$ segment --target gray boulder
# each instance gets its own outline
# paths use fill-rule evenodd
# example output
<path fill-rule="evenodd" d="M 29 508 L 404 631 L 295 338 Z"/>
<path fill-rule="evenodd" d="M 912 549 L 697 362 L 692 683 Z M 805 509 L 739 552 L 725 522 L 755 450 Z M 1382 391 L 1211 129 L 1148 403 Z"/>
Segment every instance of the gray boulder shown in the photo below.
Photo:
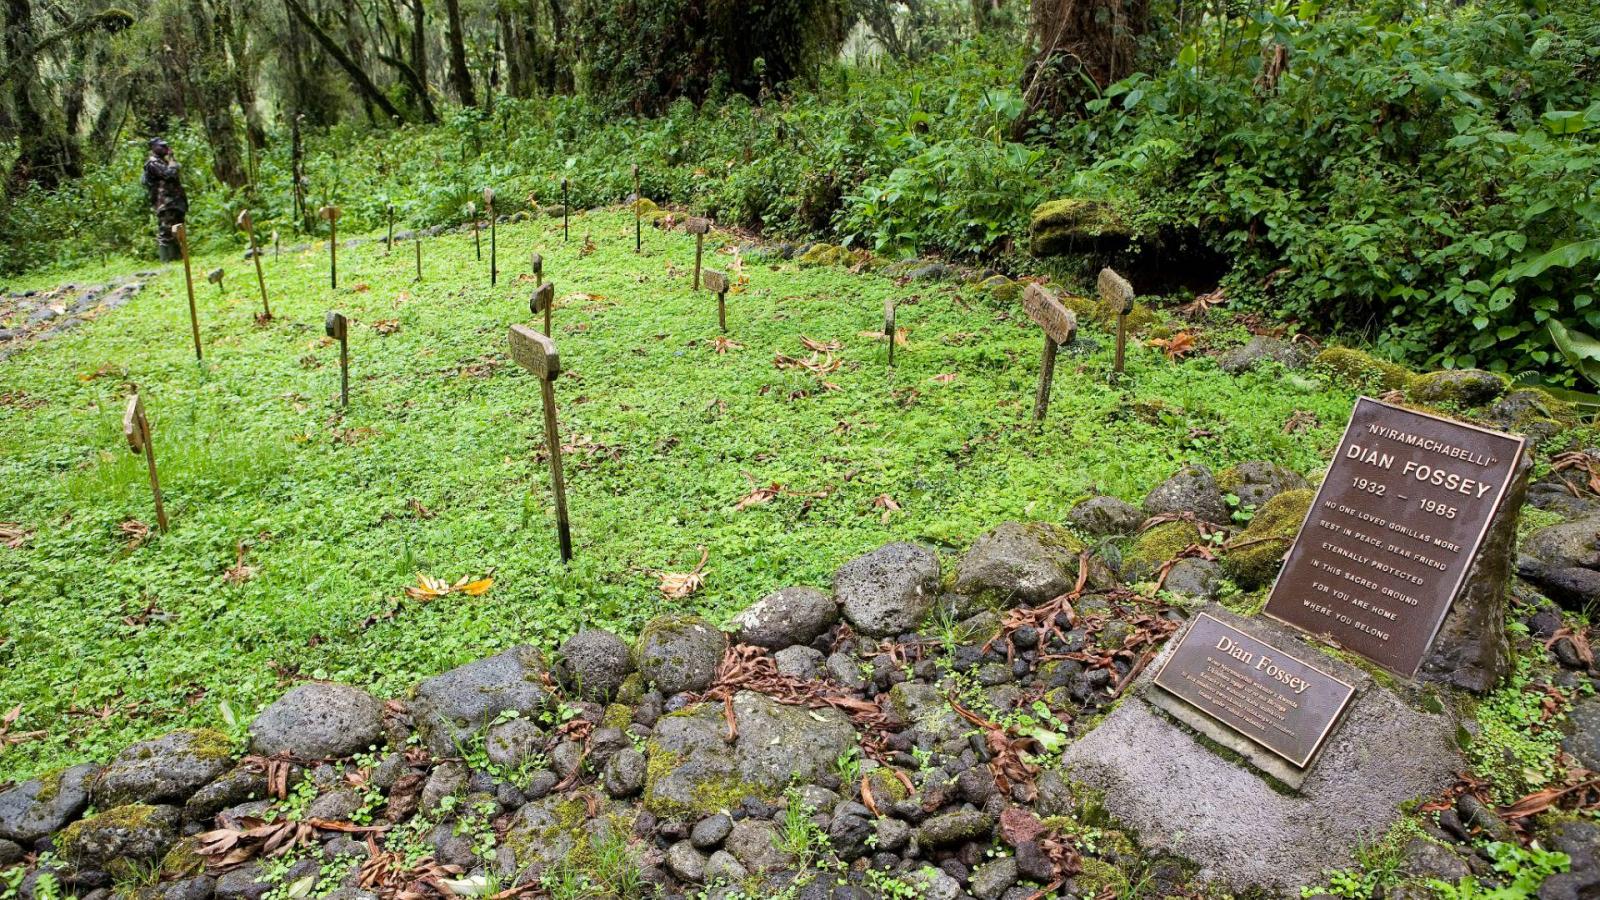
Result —
<path fill-rule="evenodd" d="M 1600 513 L 1538 529 L 1524 540 L 1517 558 L 1517 574 L 1567 609 L 1580 610 L 1600 596 Z"/>
<path fill-rule="evenodd" d="M 1007 522 L 980 536 L 958 563 L 954 591 L 977 597 L 987 597 L 1003 606 L 1034 605 L 1048 601 L 1072 589 L 1075 584 L 1080 554 L 1084 548 L 1083 544 L 1060 526 L 1047 523 L 1027 523 Z"/>
<path fill-rule="evenodd" d="M 1245 345 L 1225 351 L 1217 359 L 1219 368 L 1230 374 L 1237 375 L 1254 368 L 1268 361 L 1274 361 L 1291 370 L 1303 368 L 1310 361 L 1310 355 L 1298 345 L 1276 338 L 1260 335 L 1252 337 Z"/>
<path fill-rule="evenodd" d="M 1268 500 L 1286 491 L 1310 488 L 1308 481 L 1297 472 L 1279 464 L 1265 461 L 1247 461 L 1225 470 L 1217 478 L 1219 488 L 1238 497 L 1240 506 L 1260 509 Z"/>
<path fill-rule="evenodd" d="M 808 587 L 789 587 L 769 594 L 734 617 L 730 623 L 730 631 L 737 642 L 751 644 L 776 650 L 810 643 L 835 623 L 839 616 L 838 604 L 826 592 Z"/>
<path fill-rule="evenodd" d="M 176 807 L 129 804 L 116 807 L 71 825 L 58 836 L 57 842 L 62 858 L 81 869 L 95 869 L 114 872 L 127 869 L 130 863 L 159 858 L 177 839 L 180 814 Z"/>
<path fill-rule="evenodd" d="M 215 779 L 233 767 L 231 743 L 225 734 L 205 729 L 181 729 L 158 738 L 134 744 L 123 751 L 105 768 L 94 784 L 92 795 L 96 805 L 105 808 L 133 803 L 183 803 L 202 786 Z"/>
<path fill-rule="evenodd" d="M 682 881 L 693 883 L 704 882 L 707 859 L 688 841 L 679 841 L 667 849 L 666 862 L 671 873 Z"/>
<path fill-rule="evenodd" d="M 1114 496 L 1100 495 L 1084 500 L 1075 505 L 1068 515 L 1069 519 L 1080 528 L 1092 535 L 1099 536 L 1110 536 L 1130 534 L 1136 531 L 1146 518 L 1138 508 Z"/>
<path fill-rule="evenodd" d="M 968 808 L 946 812 L 928 819 L 917 830 L 918 843 L 926 847 L 943 847 L 988 837 L 995 821 L 980 811 Z"/>
<path fill-rule="evenodd" d="M 364 690 L 342 684 L 311 682 L 296 686 L 260 714 L 250 726 L 252 752 L 264 756 L 282 753 L 309 760 L 347 757 L 377 744 L 381 739 L 383 705 Z"/>
<path fill-rule="evenodd" d="M 791 866 L 794 862 L 793 855 L 779 848 L 777 831 L 770 821 L 746 818 L 734 824 L 724 846 L 750 873 L 765 874 Z"/>
<path fill-rule="evenodd" d="M 0 795 L 0 838 L 29 845 L 60 830 L 82 813 L 89 803 L 90 785 L 101 769 L 95 764 L 83 764 L 22 783 Z"/>
<path fill-rule="evenodd" d="M 971 893 L 980 900 L 1000 900 L 1003 894 L 1020 878 L 1017 860 L 1013 857 L 1001 857 L 979 867 L 973 872 L 970 881 Z"/>
<path fill-rule="evenodd" d="M 530 645 L 512 648 L 494 656 L 467 664 L 423 682 L 418 686 L 411 710 L 431 752 L 438 756 L 456 756 L 474 734 L 505 712 L 514 711 L 523 716 L 534 716 L 548 706 L 551 698 L 540 680 L 546 669 L 539 652 Z"/>
<path fill-rule="evenodd" d="M 204 823 L 209 821 L 224 809 L 243 803 L 251 799 L 265 796 L 268 789 L 267 779 L 264 773 L 250 766 L 240 766 L 203 786 L 184 805 L 184 821 Z"/>
<path fill-rule="evenodd" d="M 564 683 L 583 698 L 597 702 L 608 702 L 634 668 L 630 650 L 626 642 L 610 632 L 599 629 L 586 629 L 570 637 L 561 647 L 558 667 Z"/>
<path fill-rule="evenodd" d="M 1191 512 L 1203 521 L 1225 525 L 1232 519 L 1216 479 L 1205 465 L 1188 465 L 1150 492 L 1143 502 L 1143 511 L 1150 517 L 1174 513 Z"/>
<path fill-rule="evenodd" d="M 709 815 L 752 794 L 778 795 L 792 780 L 803 784 L 814 781 L 833 770 L 835 762 L 855 741 L 855 732 L 845 714 L 832 709 L 816 710 L 780 704 L 764 695 L 742 691 L 734 696 L 733 708 L 739 734 L 731 750 L 726 740 L 728 729 L 722 704 L 700 704 L 659 721 L 648 747 L 651 765 L 644 796 L 646 807 L 660 817 L 693 818 Z"/>
<path fill-rule="evenodd" d="M 773 656 L 779 674 L 804 680 L 810 680 L 821 677 L 824 657 L 822 653 L 814 648 L 803 646 L 791 646 L 778 651 Z"/>
<path fill-rule="evenodd" d="M 839 601 L 845 618 L 859 633 L 872 637 L 886 637 L 914 630 L 925 616 L 938 592 L 940 569 L 937 557 L 930 549 L 910 543 L 896 542 L 851 561 L 837 571 L 834 578 L 834 595 Z"/>
<path fill-rule="evenodd" d="M 617 752 L 606 762 L 602 775 L 603 788 L 611 797 L 621 799 L 631 797 L 637 794 L 644 788 L 647 772 L 647 761 L 644 755 L 630 747 Z"/>
<path fill-rule="evenodd" d="M 1166 590 L 1174 594 L 1198 600 L 1211 600 L 1216 598 L 1222 576 L 1221 566 L 1214 561 L 1194 558 L 1186 558 L 1180 560 L 1170 569 L 1162 586 Z"/>
<path fill-rule="evenodd" d="M 216 900 L 261 900 L 278 885 L 265 872 L 263 863 L 259 860 L 252 860 L 241 867 L 222 874 L 218 877 L 214 888 Z"/>
<path fill-rule="evenodd" d="M 666 695 L 687 691 L 703 691 L 711 686 L 726 648 L 726 639 L 722 632 L 700 617 L 694 616 L 665 615 L 654 618 L 645 625 L 634 648 L 634 661 L 641 675 Z"/>
<path fill-rule="evenodd" d="M 1565 728 L 1567 735 L 1562 743 L 1563 749 L 1592 771 L 1600 771 L 1600 696 L 1589 696 L 1576 702 L 1569 711 Z"/>
<path fill-rule="evenodd" d="M 1411 399 L 1423 403 L 1447 403 L 1462 407 L 1475 407 L 1490 404 L 1506 392 L 1509 381 L 1505 376 L 1481 370 L 1471 369 L 1440 370 L 1418 376 L 1409 384 L 1408 393 Z"/>
<path fill-rule="evenodd" d="M 516 768 L 529 758 L 542 751 L 545 743 L 545 735 L 541 728 L 530 719 L 518 716 L 491 726 L 486 734 L 485 745 L 486 755 L 492 764 L 509 769 Z"/>

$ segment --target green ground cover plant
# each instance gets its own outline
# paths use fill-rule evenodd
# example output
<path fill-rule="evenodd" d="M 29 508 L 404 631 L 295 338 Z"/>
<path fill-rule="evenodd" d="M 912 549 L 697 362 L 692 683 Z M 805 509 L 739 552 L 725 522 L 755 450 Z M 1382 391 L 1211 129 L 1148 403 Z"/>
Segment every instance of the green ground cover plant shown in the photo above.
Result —
<path fill-rule="evenodd" d="M 561 243 L 559 219 L 500 227 L 500 284 L 493 289 L 466 233 L 425 242 L 425 280 L 414 284 L 411 247 L 371 242 L 340 252 L 340 289 L 330 290 L 323 246 L 266 259 L 276 321 L 257 325 L 258 296 L 244 261 L 221 253 L 195 260 L 196 271 L 227 266 L 226 289 L 197 285 L 206 361 L 193 359 L 180 266 L 165 267 L 125 308 L 8 359 L 2 388 L 42 403 L 0 405 L 0 477 L 9 487 L 4 512 L 33 533 L 18 549 L 0 551 L 0 708 L 24 707 L 16 728 L 47 732 L 0 755 L 0 780 L 92 757 L 180 725 L 246 720 L 296 678 L 333 678 L 396 696 L 421 678 L 522 642 L 551 648 L 584 623 L 630 632 L 663 609 L 703 613 L 718 623 L 769 591 L 792 584 L 825 585 L 838 565 L 891 539 L 919 540 L 953 552 L 1004 519 L 1061 521 L 1072 504 L 1096 489 L 1135 501 L 1188 459 L 1220 467 L 1246 459 L 1272 459 L 1309 472 L 1325 463 L 1354 397 L 1317 379 L 1262 373 L 1230 378 L 1205 357 L 1178 363 L 1136 343 L 1122 389 L 1107 386 L 1112 341 L 1092 325 L 1059 359 L 1050 418 L 1041 429 L 1030 422 L 1040 332 L 1013 306 L 968 283 L 914 282 L 731 256 L 725 234 L 709 241 L 708 266 L 743 270 L 749 284 L 729 298 L 729 347 L 718 353 L 714 297 L 689 290 L 692 238 L 646 228 L 644 254 L 632 253 L 632 215 L 614 210 L 576 217 L 572 243 Z M 526 254 L 538 250 L 556 287 L 555 338 L 568 372 L 556 383 L 577 559 L 563 568 L 556 551 L 535 381 L 506 358 L 506 326 L 529 320 Z M 150 417 L 172 531 L 131 539 L 121 523 L 154 520 L 142 461 L 128 452 L 119 427 L 129 384 L 138 384 Z M 339 411 L 337 348 L 322 337 L 327 309 L 351 316 L 351 407 Z M 491 590 L 420 600 L 402 595 L 421 572 L 442 579 L 493 577 Z M 895 296 L 908 338 L 890 371 L 877 329 L 885 296 Z M 708 554 L 700 590 L 669 602 L 658 590 L 663 572 L 690 572 Z M 744 504 L 756 487 L 775 490 L 769 502 Z M 824 374 L 776 361 L 814 359 Z M 114 270 L 74 272 L 81 284 Z"/>

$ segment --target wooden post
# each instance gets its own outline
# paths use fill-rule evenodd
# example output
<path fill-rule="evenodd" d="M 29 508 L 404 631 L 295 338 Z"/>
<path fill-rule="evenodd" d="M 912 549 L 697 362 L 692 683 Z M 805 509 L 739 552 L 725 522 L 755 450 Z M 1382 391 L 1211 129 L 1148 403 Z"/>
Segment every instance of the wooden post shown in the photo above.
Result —
<path fill-rule="evenodd" d="M 219 267 L 207 273 L 207 281 L 216 285 L 219 291 L 219 297 L 224 295 L 225 291 L 224 286 L 225 269 Z"/>
<path fill-rule="evenodd" d="M 337 311 L 331 311 L 326 314 L 325 321 L 325 331 L 328 337 L 338 340 L 340 344 L 340 400 L 341 406 L 348 406 L 348 322 L 347 317 Z"/>
<path fill-rule="evenodd" d="M 274 258 L 276 259 L 281 256 L 281 243 L 279 233 L 275 228 L 271 236 L 274 247 Z"/>
<path fill-rule="evenodd" d="M 467 206 L 467 211 L 471 219 L 473 231 L 475 248 L 475 258 L 480 262 L 482 258 L 481 251 L 480 223 L 477 214 L 476 204 L 472 201 L 468 201 Z"/>
<path fill-rule="evenodd" d="M 152 490 L 159 528 L 164 534 L 169 528 L 158 477 L 156 461 L 148 423 L 140 395 L 136 392 L 129 398 L 123 421 L 123 430 L 131 452 L 136 454 L 143 453 L 146 457 L 148 477 Z"/>
<path fill-rule="evenodd" d="M 569 192 L 569 184 L 568 179 L 564 177 L 562 181 L 563 213 L 563 239 L 564 243 L 568 241 L 569 235 L 569 217 L 570 213 Z"/>
<path fill-rule="evenodd" d="M 641 251 L 642 243 L 641 208 L 642 194 L 640 188 L 639 168 L 637 164 L 632 164 L 631 169 L 634 191 L 634 204 L 636 224 L 636 253 Z"/>
<path fill-rule="evenodd" d="M 268 320 L 272 319 L 264 277 L 260 253 L 253 230 L 253 222 L 249 209 L 241 211 L 236 221 L 237 225 L 247 233 L 251 254 L 254 264 L 263 304 L 262 320 Z"/>
<path fill-rule="evenodd" d="M 535 251 L 531 253 L 530 262 L 530 269 L 534 277 L 534 281 L 542 281 L 543 270 L 542 269 L 542 254 Z"/>
<path fill-rule="evenodd" d="M 1127 319 L 1133 308 L 1134 302 L 1134 292 L 1130 282 L 1108 267 L 1100 271 L 1097 281 L 1098 289 L 1102 299 L 1110 308 L 1116 310 L 1117 322 L 1117 329 L 1112 382 L 1119 381 L 1124 373 Z"/>
<path fill-rule="evenodd" d="M 896 336 L 896 308 L 893 296 L 884 298 L 884 332 L 888 341 L 888 365 L 892 367 L 894 363 Z"/>
<path fill-rule="evenodd" d="M 706 269 L 704 273 L 704 283 L 705 289 L 717 295 L 718 303 L 718 314 L 719 326 L 722 332 L 727 332 L 725 308 L 725 298 L 730 286 L 728 276 L 718 270 Z"/>
<path fill-rule="evenodd" d="M 1041 422 L 1045 419 L 1049 404 L 1057 347 L 1074 339 L 1077 327 L 1076 314 L 1063 306 L 1053 294 L 1036 284 L 1029 284 L 1023 293 L 1023 306 L 1029 317 L 1045 332 L 1045 343 L 1042 355 L 1040 377 L 1033 414 L 1035 420 Z"/>
<path fill-rule="evenodd" d="M 172 232 L 178 241 L 183 259 L 185 280 L 190 314 L 193 339 L 197 361 L 203 359 L 192 276 L 191 264 L 187 239 L 187 231 L 185 223 L 177 223 L 172 228 Z"/>
<path fill-rule="evenodd" d="M 421 282 L 423 277 L 422 264 L 422 248 L 421 244 L 422 238 L 420 231 L 418 231 L 413 239 L 414 243 L 415 252 L 416 272 L 415 281 Z"/>
<path fill-rule="evenodd" d="M 330 278 L 330 285 L 333 289 L 337 289 L 337 246 L 336 223 L 341 214 L 341 210 L 338 206 L 326 205 L 319 209 L 319 215 L 329 222 Z"/>
<path fill-rule="evenodd" d="M 386 255 L 391 254 L 394 237 L 394 207 L 392 203 L 386 203 L 387 228 L 386 249 Z"/>
<path fill-rule="evenodd" d="M 544 315 L 544 332 L 546 336 L 552 336 L 552 324 L 554 296 L 554 290 L 552 282 L 543 282 L 532 294 L 530 300 L 530 310 L 534 316 Z"/>
<path fill-rule="evenodd" d="M 512 359 L 540 379 L 545 434 L 549 456 L 552 486 L 555 499 L 559 546 L 563 563 L 569 562 L 573 557 L 563 475 L 561 463 L 561 451 L 553 388 L 553 382 L 561 370 L 559 355 L 552 340 L 523 325 L 515 324 L 510 327 L 509 338 Z"/>
<path fill-rule="evenodd" d="M 491 276 L 491 287 L 497 283 L 496 215 L 494 209 L 494 193 L 491 188 L 485 187 L 483 193 L 485 212 L 490 226 L 491 240 L 490 272 Z"/>
<path fill-rule="evenodd" d="M 703 245 L 704 236 L 709 232 L 711 225 L 710 220 L 702 217 L 689 218 L 685 223 L 685 230 L 695 235 L 696 240 L 693 289 L 698 290 L 700 285 Z"/>

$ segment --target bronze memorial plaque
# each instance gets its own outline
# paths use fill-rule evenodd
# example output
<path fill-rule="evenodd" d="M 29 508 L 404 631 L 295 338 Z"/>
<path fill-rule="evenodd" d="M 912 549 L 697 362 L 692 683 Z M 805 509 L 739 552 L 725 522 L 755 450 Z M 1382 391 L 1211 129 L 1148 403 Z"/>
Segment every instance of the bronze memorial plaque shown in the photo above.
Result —
<path fill-rule="evenodd" d="M 1301 769 L 1307 766 L 1339 718 L 1355 691 L 1350 685 L 1211 616 L 1201 612 L 1155 676 L 1154 684 Z"/>
<path fill-rule="evenodd" d="M 1266 615 L 1331 640 L 1403 677 L 1415 676 L 1467 573 L 1523 451 L 1524 439 L 1363 398 L 1359 398 L 1329 471 L 1288 554 L 1265 607 Z"/>

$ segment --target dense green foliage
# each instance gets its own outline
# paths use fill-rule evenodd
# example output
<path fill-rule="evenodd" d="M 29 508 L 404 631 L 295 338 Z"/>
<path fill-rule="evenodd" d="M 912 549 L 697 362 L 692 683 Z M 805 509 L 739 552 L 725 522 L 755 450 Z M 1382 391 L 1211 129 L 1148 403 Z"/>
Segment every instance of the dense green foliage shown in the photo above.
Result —
<path fill-rule="evenodd" d="M 756 102 L 741 94 L 772 60 L 744 60 L 692 90 L 664 89 L 658 79 L 704 70 L 703 61 L 644 59 L 640 43 L 601 20 L 588 24 L 619 48 L 615 60 L 587 73 L 596 95 L 496 102 L 491 110 L 458 108 L 443 125 L 378 133 L 341 127 L 308 136 L 310 196 L 344 205 L 351 228 L 378 228 L 390 200 L 404 225 L 459 221 L 483 184 L 496 186 L 504 208 L 559 201 L 559 178 L 570 177 L 576 206 L 616 202 L 632 190 L 627 168 L 640 164 L 646 196 L 715 215 L 727 224 L 785 234 L 824 236 L 887 254 L 942 253 L 1024 270 L 1041 264 L 1025 255 L 1028 214 L 1041 201 L 1067 195 L 1107 198 L 1120 205 L 1137 235 L 1126 264 L 1161 274 L 1221 259 L 1231 303 L 1372 341 L 1388 356 L 1424 364 L 1540 373 L 1575 384 L 1574 371 L 1600 372 L 1600 315 L 1594 281 L 1600 271 L 1600 85 L 1600 19 L 1592 3 L 1548 8 L 1506 0 L 1486 0 L 1441 11 L 1273 5 L 1160 31 L 1146 49 L 1155 65 L 1105 90 L 1085 119 L 1023 123 L 1019 76 L 1026 57 L 1005 32 L 941 45 L 914 62 L 824 66 L 816 81 Z M 32 192 L 0 208 L 1 271 L 17 272 L 106 252 L 147 251 L 150 220 L 134 176 L 143 148 L 130 141 L 116 159 L 56 193 Z M 254 188 L 227 191 L 210 175 L 200 134 L 176 141 L 190 172 L 196 239 L 211 249 L 239 243 L 229 224 L 234 210 L 248 203 L 259 221 L 289 234 L 290 181 L 287 142 L 275 141 L 262 156 Z M 635 68 L 647 77 L 627 104 L 646 110 L 673 92 L 704 96 L 699 106 L 681 99 L 650 119 L 608 114 Z M 772 23 L 810 6 L 774 5 Z"/>
<path fill-rule="evenodd" d="M 368 244 L 340 252 L 341 289 L 330 291 L 322 248 L 265 260 L 278 321 L 258 327 L 253 273 L 231 254 L 198 259 L 197 270 L 226 265 L 226 291 L 198 286 L 206 363 L 193 361 L 180 267 L 170 265 L 122 310 L 7 360 L 0 428 L 0 480 L 11 486 L 5 516 L 35 533 L 20 549 L 0 549 L 0 709 L 24 705 L 17 728 L 49 732 L 0 756 L 0 778 L 96 756 L 181 723 L 217 723 L 224 700 L 243 721 L 296 673 L 368 685 L 393 696 L 421 678 L 523 641 L 551 647 L 585 622 L 633 633 L 646 617 L 666 609 L 704 613 L 718 622 L 772 590 L 792 584 L 827 585 L 837 566 L 892 539 L 924 540 L 952 554 L 1005 519 L 1056 521 L 1093 488 L 1136 500 L 1189 458 L 1220 468 L 1245 459 L 1272 459 L 1310 472 L 1333 447 L 1353 395 L 1308 377 L 1225 376 L 1209 358 L 1173 365 L 1155 348 L 1132 346 L 1126 390 L 1107 387 L 1112 341 L 1092 326 L 1083 345 L 1062 356 L 1049 422 L 1040 430 L 1029 419 L 1039 359 L 1038 330 L 982 289 L 747 261 L 748 290 L 729 298 L 729 336 L 743 346 L 717 354 L 715 300 L 688 287 L 693 240 L 646 228 L 644 256 L 633 255 L 631 215 L 599 212 L 577 218 L 569 245 L 554 218 L 499 228 L 500 285 L 493 290 L 466 234 L 425 242 L 426 281 L 413 285 L 411 247 Z M 555 331 L 567 372 L 557 384 L 577 559 L 564 569 L 555 549 L 536 384 L 506 359 L 506 323 L 526 319 L 528 284 L 518 279 L 535 249 L 558 286 Z M 118 523 L 154 519 L 141 460 L 129 453 L 119 429 L 127 382 L 142 386 L 173 529 L 131 548 Z M 351 408 L 337 410 L 337 349 L 322 338 L 322 314 L 332 307 L 351 315 Z M 447 580 L 494 573 L 489 594 L 401 601 L 419 570 Z M 776 354 L 807 359 L 800 337 L 841 343 L 839 370 L 822 375 L 774 365 Z M 859 334 L 880 324 L 884 297 L 895 296 L 908 339 L 888 371 L 883 342 Z M 692 570 L 707 548 L 704 589 L 683 601 L 657 595 L 658 572 Z M 775 483 L 784 489 L 771 502 L 738 510 L 740 498 Z M 229 581 L 241 544 L 254 577 Z M 1286 435 L 1284 422 L 1311 414 L 1318 425 Z M 714 238 L 710 266 L 732 267 Z M 373 325 L 390 318 L 400 330 L 384 336 Z M 598 249 L 579 258 L 586 234 Z"/>

